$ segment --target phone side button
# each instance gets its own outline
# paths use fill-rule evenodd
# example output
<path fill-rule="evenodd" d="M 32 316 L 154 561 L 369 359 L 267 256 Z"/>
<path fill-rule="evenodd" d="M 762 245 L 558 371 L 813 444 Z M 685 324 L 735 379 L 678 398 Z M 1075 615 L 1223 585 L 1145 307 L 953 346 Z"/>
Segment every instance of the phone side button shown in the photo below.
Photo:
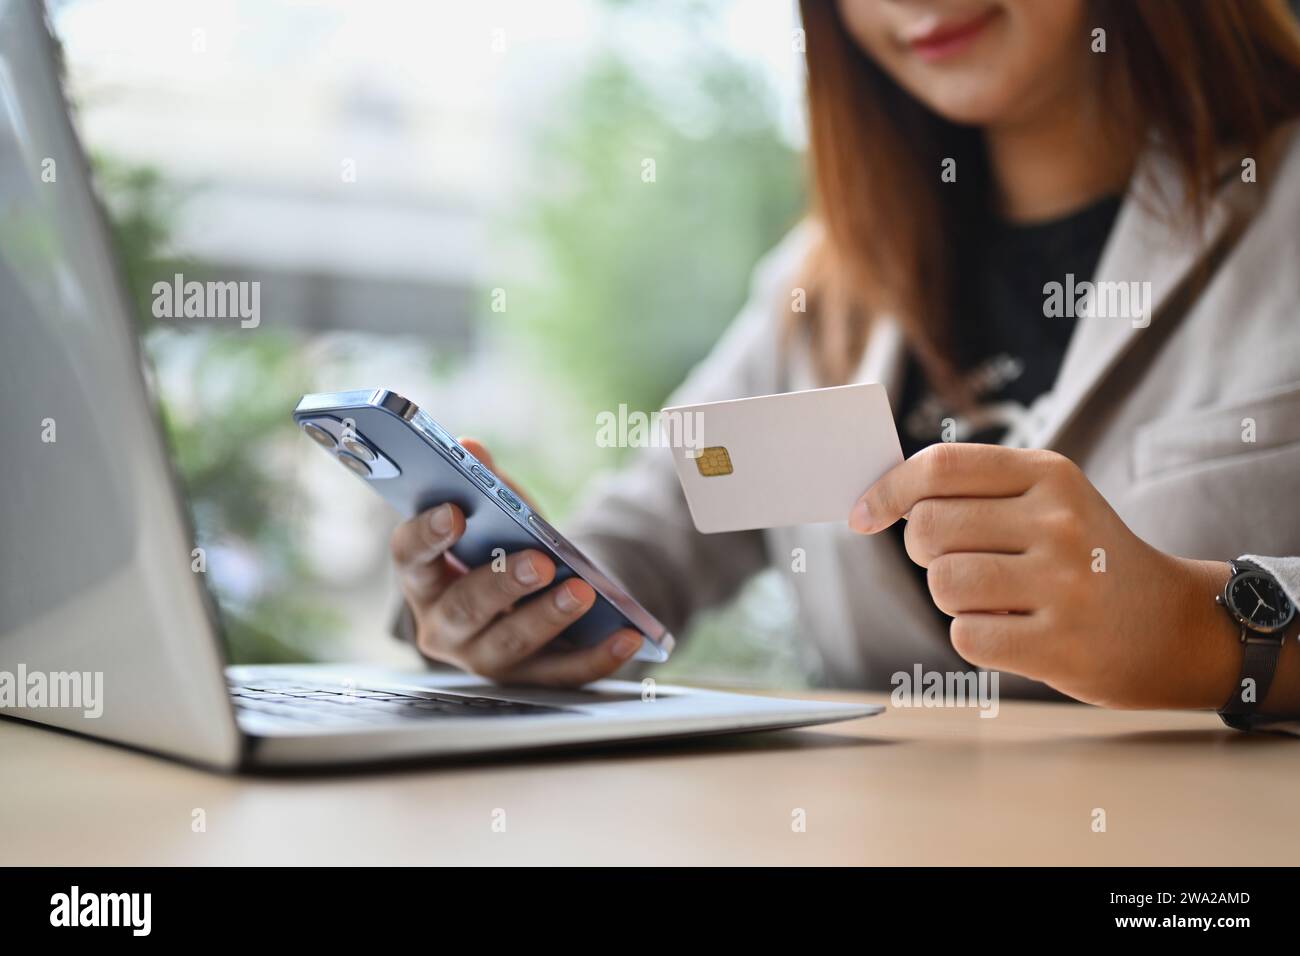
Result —
<path fill-rule="evenodd" d="M 471 472 L 477 480 L 490 489 L 495 486 L 495 480 L 486 473 L 479 465 L 476 464 L 471 466 Z"/>
<path fill-rule="evenodd" d="M 516 512 L 522 511 L 522 503 L 512 494 L 503 487 L 497 490 L 498 497 Z"/>
<path fill-rule="evenodd" d="M 530 525 L 549 543 L 553 545 L 558 545 L 558 540 L 557 533 L 543 520 L 535 514 L 530 514 L 528 520 Z"/>

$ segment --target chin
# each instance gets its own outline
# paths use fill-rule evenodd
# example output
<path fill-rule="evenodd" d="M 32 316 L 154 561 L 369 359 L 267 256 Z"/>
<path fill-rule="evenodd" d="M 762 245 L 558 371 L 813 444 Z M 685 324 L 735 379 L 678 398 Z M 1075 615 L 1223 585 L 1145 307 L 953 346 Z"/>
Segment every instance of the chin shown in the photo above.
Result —
<path fill-rule="evenodd" d="M 990 87 L 975 80 L 963 80 L 959 78 L 948 78 L 941 84 L 921 89 L 911 88 L 911 94 L 934 113 L 951 122 L 961 125 L 980 126 L 993 125 L 1014 112 L 1013 100 L 1007 96 L 1004 90 Z"/>

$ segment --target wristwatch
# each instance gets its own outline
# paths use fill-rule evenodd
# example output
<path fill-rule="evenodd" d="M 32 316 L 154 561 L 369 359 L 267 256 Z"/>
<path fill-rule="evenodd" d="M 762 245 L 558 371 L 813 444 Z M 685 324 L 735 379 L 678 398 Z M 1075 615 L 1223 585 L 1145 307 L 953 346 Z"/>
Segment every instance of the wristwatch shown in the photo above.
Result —
<path fill-rule="evenodd" d="M 1231 575 L 1222 592 L 1214 600 L 1225 609 L 1239 627 L 1243 656 L 1240 674 L 1232 696 L 1219 711 L 1220 718 L 1230 727 L 1246 730 L 1256 725 L 1259 716 L 1256 711 L 1266 698 L 1275 673 L 1287 630 L 1296 615 L 1296 608 L 1272 574 L 1252 562 L 1238 559 L 1228 563 Z M 1253 685 L 1253 693 L 1247 696 L 1246 688 Z"/>

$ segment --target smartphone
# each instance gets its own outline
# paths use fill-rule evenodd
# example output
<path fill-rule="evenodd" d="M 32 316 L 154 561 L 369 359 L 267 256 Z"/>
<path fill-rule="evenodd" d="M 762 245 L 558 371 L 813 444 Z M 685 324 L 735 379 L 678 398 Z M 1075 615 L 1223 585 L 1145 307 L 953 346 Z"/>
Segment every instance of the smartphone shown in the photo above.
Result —
<path fill-rule="evenodd" d="M 457 505 L 465 515 L 466 531 L 449 552 L 469 568 L 530 547 L 548 554 L 557 564 L 556 583 L 574 575 L 591 585 L 597 596 L 594 606 L 555 639 L 576 647 L 595 646 L 619 628 L 633 627 L 644 637 L 635 660 L 666 662 L 676 642 L 664 626 L 548 523 L 426 413 L 404 397 L 383 389 L 305 395 L 292 413 L 295 421 L 308 437 L 375 490 L 407 519 L 445 501 Z"/>

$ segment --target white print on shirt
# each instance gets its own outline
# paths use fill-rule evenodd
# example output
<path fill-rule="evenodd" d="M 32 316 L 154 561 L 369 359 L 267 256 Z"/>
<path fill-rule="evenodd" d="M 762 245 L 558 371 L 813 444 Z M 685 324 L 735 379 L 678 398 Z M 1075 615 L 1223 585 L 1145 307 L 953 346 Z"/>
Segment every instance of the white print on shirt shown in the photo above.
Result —
<path fill-rule="evenodd" d="M 965 415 L 953 414 L 940 397 L 932 391 L 928 391 L 922 399 L 905 418 L 902 429 L 915 443 L 929 443 L 940 438 L 944 418 L 952 418 L 954 422 L 952 440 L 965 441 L 976 435 L 995 428 L 1005 432 L 1015 429 L 1027 419 L 1029 411 L 1021 402 L 1010 400 L 981 404 Z M 1024 360 L 1006 353 L 1000 353 L 984 360 L 963 376 L 964 384 L 977 399 L 997 391 L 1020 378 L 1024 370 Z"/>

